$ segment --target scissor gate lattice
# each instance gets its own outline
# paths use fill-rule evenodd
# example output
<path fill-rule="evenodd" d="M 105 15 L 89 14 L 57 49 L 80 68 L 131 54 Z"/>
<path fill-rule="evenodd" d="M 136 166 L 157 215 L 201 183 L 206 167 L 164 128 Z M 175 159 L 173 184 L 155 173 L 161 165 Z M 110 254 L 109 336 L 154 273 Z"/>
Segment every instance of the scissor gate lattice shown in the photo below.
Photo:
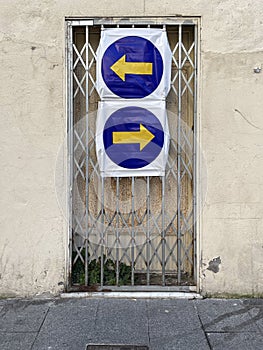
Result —
<path fill-rule="evenodd" d="M 70 250 L 69 269 L 69 289 L 80 290 L 88 289 L 135 290 L 171 290 L 186 289 L 196 284 L 196 244 L 195 221 L 196 217 L 195 192 L 195 164 L 196 144 L 194 136 L 196 128 L 197 46 L 197 27 L 194 21 L 178 21 L 172 18 L 160 19 L 99 19 L 68 21 L 67 49 L 68 119 L 69 185 L 69 246 Z M 99 98 L 95 87 L 96 75 L 96 50 L 99 45 L 101 27 L 166 27 L 169 43 L 173 54 L 172 63 L 171 89 L 166 101 L 170 133 L 170 144 L 169 155 L 165 177 L 101 178 L 95 148 L 95 128 L 96 114 Z"/>

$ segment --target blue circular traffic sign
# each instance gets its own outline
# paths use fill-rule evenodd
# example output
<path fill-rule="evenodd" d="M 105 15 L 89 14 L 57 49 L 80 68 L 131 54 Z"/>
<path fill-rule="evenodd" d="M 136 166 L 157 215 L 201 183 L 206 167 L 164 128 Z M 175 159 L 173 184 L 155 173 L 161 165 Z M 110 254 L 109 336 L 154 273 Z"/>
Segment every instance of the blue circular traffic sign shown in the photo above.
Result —
<path fill-rule="evenodd" d="M 163 73 L 163 60 L 159 51 L 152 42 L 142 37 L 134 36 L 127 36 L 113 42 L 106 50 L 102 59 L 101 71 L 104 82 L 111 91 L 113 93 L 122 98 L 128 99 L 143 98 L 151 94 L 159 86 Z"/>
<path fill-rule="evenodd" d="M 103 142 L 106 153 L 113 162 L 119 166 L 128 169 L 139 169 L 145 167 L 155 160 L 163 148 L 164 142 L 164 132 L 161 123 L 155 115 L 147 109 L 135 106 L 133 106 L 122 108 L 112 113 L 105 123 L 103 134 Z"/>

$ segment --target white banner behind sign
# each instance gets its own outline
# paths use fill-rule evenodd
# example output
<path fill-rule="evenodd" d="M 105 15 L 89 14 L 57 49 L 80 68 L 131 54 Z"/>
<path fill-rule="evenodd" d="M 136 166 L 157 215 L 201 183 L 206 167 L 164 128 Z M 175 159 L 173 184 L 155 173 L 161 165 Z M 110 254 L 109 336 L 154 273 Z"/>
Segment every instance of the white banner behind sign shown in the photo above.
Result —
<path fill-rule="evenodd" d="M 104 29 L 101 34 L 101 38 L 97 53 L 97 70 L 96 74 L 97 78 L 96 84 L 97 90 L 102 100 L 107 99 L 165 99 L 170 89 L 171 67 L 172 54 L 170 49 L 165 29 L 140 28 L 118 28 L 116 29 Z"/>
<path fill-rule="evenodd" d="M 96 128 L 96 153 L 102 177 L 119 177 L 142 176 L 164 176 L 169 148 L 169 131 L 165 106 L 165 101 L 124 101 L 104 101 L 99 104 Z"/>

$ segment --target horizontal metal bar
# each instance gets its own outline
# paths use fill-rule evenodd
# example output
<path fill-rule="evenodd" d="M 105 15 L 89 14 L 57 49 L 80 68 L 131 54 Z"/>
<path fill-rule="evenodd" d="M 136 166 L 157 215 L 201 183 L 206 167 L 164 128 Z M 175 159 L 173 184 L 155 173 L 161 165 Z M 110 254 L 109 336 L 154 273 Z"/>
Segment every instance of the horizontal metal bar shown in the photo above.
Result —
<path fill-rule="evenodd" d="M 178 24 L 185 25 L 197 25 L 198 21 L 198 17 L 184 17 L 180 15 L 176 16 L 156 17 L 147 17 L 147 18 L 139 16 L 137 17 L 95 17 L 91 19 L 88 19 L 84 17 L 65 17 L 66 21 L 70 23 L 72 26 L 79 26 L 105 25 L 147 25 L 180 25 Z"/>
<path fill-rule="evenodd" d="M 119 287 L 115 286 L 111 286 L 103 287 L 109 289 L 112 291 L 132 291 L 151 292 L 166 291 L 181 292 L 185 292 L 196 291 L 196 286 L 168 286 L 152 285 L 138 286 L 120 286 Z"/>
<path fill-rule="evenodd" d="M 196 292 L 196 286 L 192 285 L 193 286 L 161 286 L 157 285 L 133 286 L 109 286 L 99 287 L 99 285 L 95 291 L 94 288 L 90 287 L 86 287 L 86 289 L 83 285 L 81 288 L 79 286 L 75 285 L 68 289 L 68 292 L 76 292 L 82 290 L 80 291 L 87 292 L 93 291 L 100 292 L 114 292 L 118 291 L 125 292 L 123 291 L 130 292 L 183 292 Z"/>
<path fill-rule="evenodd" d="M 69 25 L 76 26 L 92 26 L 94 25 L 94 21 L 91 19 L 86 20 L 84 19 L 74 19 L 66 18 L 66 20 Z"/>

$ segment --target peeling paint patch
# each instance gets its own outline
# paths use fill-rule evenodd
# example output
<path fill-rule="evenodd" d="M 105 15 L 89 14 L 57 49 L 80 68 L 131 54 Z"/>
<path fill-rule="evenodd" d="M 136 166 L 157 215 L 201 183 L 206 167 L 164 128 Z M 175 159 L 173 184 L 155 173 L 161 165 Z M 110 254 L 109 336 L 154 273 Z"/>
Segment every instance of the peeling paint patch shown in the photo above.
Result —
<path fill-rule="evenodd" d="M 207 269 L 208 270 L 213 271 L 211 272 L 218 273 L 219 271 L 219 265 L 221 264 L 221 260 L 220 256 L 213 259 L 214 260 L 209 261 L 209 265 Z"/>
<path fill-rule="evenodd" d="M 58 65 L 60 64 L 54 64 L 49 68 L 52 70 L 56 67 L 60 66 Z"/>

